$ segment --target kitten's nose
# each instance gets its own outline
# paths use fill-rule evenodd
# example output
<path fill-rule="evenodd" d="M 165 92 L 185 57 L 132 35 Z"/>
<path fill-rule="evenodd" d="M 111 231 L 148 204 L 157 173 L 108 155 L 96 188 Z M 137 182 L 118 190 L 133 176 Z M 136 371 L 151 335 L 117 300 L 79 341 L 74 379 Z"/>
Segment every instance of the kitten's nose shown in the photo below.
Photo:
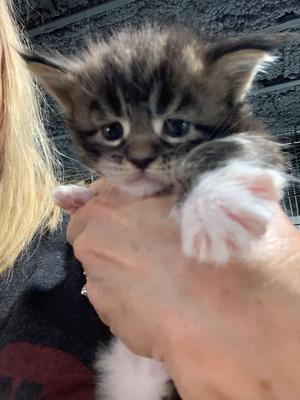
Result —
<path fill-rule="evenodd" d="M 136 159 L 134 158 L 130 158 L 129 161 L 135 165 L 137 167 L 142 170 L 145 170 L 150 164 L 154 159 L 149 157 L 147 158 Z"/>

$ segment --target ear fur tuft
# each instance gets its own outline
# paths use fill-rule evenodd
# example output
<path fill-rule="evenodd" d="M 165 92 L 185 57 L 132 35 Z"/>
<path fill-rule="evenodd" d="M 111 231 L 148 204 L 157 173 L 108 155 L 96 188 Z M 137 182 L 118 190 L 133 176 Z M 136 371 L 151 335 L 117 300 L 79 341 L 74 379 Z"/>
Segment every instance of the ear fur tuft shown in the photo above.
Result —
<path fill-rule="evenodd" d="M 275 34 L 262 36 L 256 35 L 252 35 L 220 40 L 213 44 L 209 45 L 206 54 L 206 65 L 210 72 L 216 86 L 219 84 L 225 86 L 230 92 L 233 104 L 242 101 L 249 91 L 258 72 L 265 71 L 265 67 L 270 63 L 276 61 L 276 57 L 272 53 L 295 35 L 285 34 Z"/>
<path fill-rule="evenodd" d="M 57 102 L 60 106 L 64 113 L 68 114 L 70 112 L 72 105 L 71 91 L 72 75 L 68 69 L 63 64 L 56 60 L 54 60 L 36 53 L 24 52 L 19 53 L 25 62 L 27 67 L 37 79 L 39 82 Z"/>

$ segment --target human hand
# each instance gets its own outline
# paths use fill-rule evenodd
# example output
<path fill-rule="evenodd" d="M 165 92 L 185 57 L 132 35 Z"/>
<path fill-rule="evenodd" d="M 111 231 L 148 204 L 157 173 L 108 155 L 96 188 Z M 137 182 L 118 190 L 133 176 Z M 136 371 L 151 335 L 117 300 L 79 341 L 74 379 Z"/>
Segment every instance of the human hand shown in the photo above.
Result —
<path fill-rule="evenodd" d="M 73 245 L 77 258 L 82 262 L 88 277 L 87 287 L 89 300 L 102 318 L 130 349 L 139 354 L 164 361 L 183 399 L 221 399 L 225 397 L 232 399 L 296 399 L 299 388 L 300 371 L 292 367 L 299 365 L 300 359 L 298 340 L 300 336 L 300 287 L 295 277 L 299 276 L 299 236 L 279 210 L 265 238 L 253 249 L 252 258 L 246 261 L 229 265 L 222 269 L 200 266 L 182 256 L 177 224 L 168 217 L 171 206 L 171 199 L 135 199 L 116 190 L 112 193 L 102 183 L 98 188 L 101 193 L 74 214 L 68 230 L 68 238 Z"/>
<path fill-rule="evenodd" d="M 89 201 L 87 205 L 80 208 L 72 218 L 68 228 L 68 240 L 73 244 L 76 257 L 82 262 L 88 278 L 87 285 L 87 291 L 89 299 L 104 322 L 108 324 L 112 331 L 117 330 L 116 322 L 119 318 L 111 311 L 116 303 L 115 295 L 118 299 L 117 302 L 121 313 L 126 305 L 126 299 L 129 295 L 128 286 L 132 295 L 139 298 L 137 314 L 155 314 L 154 308 L 157 307 L 160 311 L 157 315 L 159 320 L 161 316 L 163 304 L 160 299 L 156 300 L 156 295 L 153 291 L 153 304 L 142 304 L 142 294 L 145 290 L 144 280 L 154 281 L 150 290 L 157 290 L 166 296 L 166 306 L 173 305 L 175 292 L 171 284 L 167 295 L 168 285 L 164 287 L 165 271 L 161 264 L 165 262 L 173 264 L 180 258 L 184 264 L 190 264 L 188 260 L 181 255 L 180 238 L 176 223 L 168 217 L 171 206 L 171 199 L 167 198 L 161 199 L 156 198 L 138 199 L 110 187 L 102 181 L 93 185 L 92 190 L 101 194 Z M 147 338 L 153 329 L 144 325 L 143 333 L 139 332 L 138 326 L 134 329 L 135 324 L 139 325 L 139 316 L 132 316 L 131 321 L 126 328 L 123 324 L 124 333 L 118 332 L 118 336 L 126 343 L 127 330 L 136 332 L 138 337 L 146 339 L 142 344 L 133 339 L 127 346 L 137 353 L 153 357 L 152 344 L 153 339 Z M 106 284 L 100 289 L 98 285 L 100 281 Z M 116 209 L 120 212 L 115 213 Z M 155 325 L 161 322 L 157 321 Z"/>

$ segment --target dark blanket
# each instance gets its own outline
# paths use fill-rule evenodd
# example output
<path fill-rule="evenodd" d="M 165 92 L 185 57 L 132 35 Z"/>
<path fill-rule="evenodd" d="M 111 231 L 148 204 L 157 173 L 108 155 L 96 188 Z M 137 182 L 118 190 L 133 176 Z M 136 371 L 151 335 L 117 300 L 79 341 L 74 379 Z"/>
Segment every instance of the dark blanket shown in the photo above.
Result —
<path fill-rule="evenodd" d="M 25 253 L 21 256 L 9 275 L 1 279 L 0 286 L 0 400 L 35 400 L 39 399 L 68 400 L 88 400 L 93 398 L 94 380 L 92 367 L 97 347 L 106 344 L 111 335 L 108 328 L 102 324 L 86 298 L 79 293 L 85 281 L 80 264 L 75 259 L 71 247 L 66 243 L 65 236 L 66 220 L 54 234 L 44 235 L 42 239 L 36 239 Z"/>

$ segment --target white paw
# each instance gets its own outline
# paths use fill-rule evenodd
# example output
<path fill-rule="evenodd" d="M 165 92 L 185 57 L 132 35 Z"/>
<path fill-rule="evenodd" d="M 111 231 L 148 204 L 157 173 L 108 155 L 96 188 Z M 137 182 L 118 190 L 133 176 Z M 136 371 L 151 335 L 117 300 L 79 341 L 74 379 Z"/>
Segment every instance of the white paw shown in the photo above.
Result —
<path fill-rule="evenodd" d="M 253 164 L 241 161 L 232 161 L 226 166 L 204 174 L 192 191 L 181 208 L 181 228 L 183 251 L 187 256 L 196 258 L 202 262 L 221 264 L 226 263 L 230 257 L 241 254 L 249 249 L 251 241 L 263 235 L 273 215 L 275 204 L 279 202 L 281 195 L 281 190 L 285 181 L 283 174 L 271 169 L 259 167 Z"/>
<path fill-rule="evenodd" d="M 92 191 L 85 187 L 74 185 L 61 185 L 56 188 L 53 194 L 54 200 L 56 204 L 68 212 L 71 213 L 89 201 L 94 195 Z"/>

